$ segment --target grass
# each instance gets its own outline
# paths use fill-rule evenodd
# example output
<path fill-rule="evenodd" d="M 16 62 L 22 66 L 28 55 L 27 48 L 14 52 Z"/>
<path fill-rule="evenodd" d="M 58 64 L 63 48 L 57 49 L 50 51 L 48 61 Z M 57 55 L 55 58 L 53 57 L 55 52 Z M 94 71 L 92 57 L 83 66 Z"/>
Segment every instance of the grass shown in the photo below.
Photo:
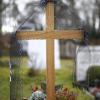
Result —
<path fill-rule="evenodd" d="M 73 69 L 74 67 L 72 66 L 75 66 L 73 61 L 71 60 L 61 60 L 61 64 L 62 66 L 60 70 L 56 70 L 56 84 L 62 84 L 69 89 L 75 91 L 77 94 L 78 92 L 78 96 L 77 100 L 91 100 L 91 98 L 82 91 L 81 90 L 77 88 L 73 88 L 72 83 L 73 78 L 72 77 Z M 33 77 L 29 77 L 27 74 L 29 69 L 27 67 L 27 59 L 28 58 L 24 57 L 22 62 L 21 65 L 21 69 L 20 71 L 21 77 L 23 81 L 23 97 L 29 97 L 31 94 L 32 90 L 31 90 L 34 85 L 36 85 L 40 86 L 41 81 L 47 80 L 46 79 L 46 75 L 45 77 L 46 70 L 42 70 L 40 73 Z M 8 91 L 10 91 L 9 84 L 9 73 L 10 75 L 9 71 L 10 73 L 8 66 L 5 66 L 5 63 L 3 67 L 0 63 L 0 100 L 10 100 L 9 97 L 10 92 Z M 1 63 L 2 61 L 2 64 L 6 62 L 4 61 L 8 61 L 8 58 L 6 57 L 2 57 L 0 60 Z"/>
<path fill-rule="evenodd" d="M 9 77 L 10 71 L 8 66 L 4 66 L 8 64 L 5 64 L 5 61 L 8 62 L 8 58 L 6 57 L 2 57 L 0 60 L 0 62 L 3 64 L 0 64 L 0 100 L 9 100 L 10 96 L 10 86 L 9 88 L 10 84 L 9 81 Z"/>

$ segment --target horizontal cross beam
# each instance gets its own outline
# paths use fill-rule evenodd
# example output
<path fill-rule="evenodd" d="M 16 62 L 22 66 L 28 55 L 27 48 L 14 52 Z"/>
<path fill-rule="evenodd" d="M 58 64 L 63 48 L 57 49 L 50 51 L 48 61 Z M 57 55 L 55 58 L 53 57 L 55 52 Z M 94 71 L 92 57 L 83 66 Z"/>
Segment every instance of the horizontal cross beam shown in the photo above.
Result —
<path fill-rule="evenodd" d="M 83 39 L 84 38 L 83 34 L 84 35 L 82 30 L 64 30 L 66 31 L 62 30 L 64 31 L 60 30 L 56 30 L 58 31 L 17 31 L 17 32 L 16 36 L 18 40 L 22 40 L 37 39 Z"/>

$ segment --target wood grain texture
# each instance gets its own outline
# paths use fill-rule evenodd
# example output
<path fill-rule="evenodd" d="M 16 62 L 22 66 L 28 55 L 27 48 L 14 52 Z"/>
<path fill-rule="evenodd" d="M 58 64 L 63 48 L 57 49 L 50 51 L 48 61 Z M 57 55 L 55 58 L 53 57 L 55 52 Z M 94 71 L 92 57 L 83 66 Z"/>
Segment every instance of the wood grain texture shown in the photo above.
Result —
<path fill-rule="evenodd" d="M 54 4 L 50 2 L 49 2 L 46 7 L 46 30 L 49 31 L 54 30 Z"/>
<path fill-rule="evenodd" d="M 16 35 L 16 36 L 18 40 L 22 40 L 37 39 L 83 39 L 84 38 L 83 31 L 79 30 L 63 30 L 65 31 L 61 30 L 63 31 L 59 30 L 57 31 L 46 31 L 48 32 L 44 31 L 45 32 L 41 31 L 32 31 L 34 32 L 30 31 L 18 31 Z"/>
<path fill-rule="evenodd" d="M 48 39 L 46 43 L 46 48 L 47 46 L 46 50 L 47 64 L 47 79 L 46 77 L 47 81 L 47 88 L 46 86 L 47 90 L 47 100 L 56 100 L 55 91 L 55 71 L 54 64 L 55 66 L 54 61 L 54 40 L 50 39 Z"/>
<path fill-rule="evenodd" d="M 56 98 L 55 93 L 56 95 L 55 90 L 55 70 L 54 66 L 55 68 L 54 63 L 54 40 L 53 40 L 49 38 L 48 39 L 46 38 L 47 39 L 46 42 L 46 48 L 47 56 L 46 54 L 47 60 L 47 79 L 46 77 L 47 87 L 46 86 L 47 90 L 46 88 L 47 96 L 47 100 L 56 100 Z M 50 31 L 52 31 L 53 30 L 54 32 L 54 4 L 50 2 L 49 2 L 46 7 L 46 22 L 47 24 L 46 31 L 48 31 L 47 33 L 46 33 L 45 33 L 47 37 L 47 34 L 51 34 L 53 33 L 48 33 Z"/>

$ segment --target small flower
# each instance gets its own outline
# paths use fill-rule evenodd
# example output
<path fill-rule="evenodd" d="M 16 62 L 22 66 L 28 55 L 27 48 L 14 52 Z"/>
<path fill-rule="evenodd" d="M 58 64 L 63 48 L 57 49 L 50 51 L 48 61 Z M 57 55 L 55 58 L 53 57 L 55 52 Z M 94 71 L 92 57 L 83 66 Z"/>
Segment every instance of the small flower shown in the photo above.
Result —
<path fill-rule="evenodd" d="M 38 90 L 34 92 L 33 91 L 32 95 L 29 100 L 45 100 L 46 96 L 41 90 Z"/>

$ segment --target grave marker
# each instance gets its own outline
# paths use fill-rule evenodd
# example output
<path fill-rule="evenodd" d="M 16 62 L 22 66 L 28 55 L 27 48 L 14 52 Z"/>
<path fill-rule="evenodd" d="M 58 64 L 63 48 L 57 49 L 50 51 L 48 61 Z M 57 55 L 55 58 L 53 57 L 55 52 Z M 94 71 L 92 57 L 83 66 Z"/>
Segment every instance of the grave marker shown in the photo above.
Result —
<path fill-rule="evenodd" d="M 94 46 L 84 47 L 85 46 L 81 47 L 81 50 L 77 53 L 76 57 L 77 55 L 76 60 L 76 81 L 82 81 L 86 80 L 87 70 L 92 66 L 100 66 L 100 46 Z"/>
<path fill-rule="evenodd" d="M 80 30 L 54 30 L 54 5 L 53 0 L 48 0 L 48 2 L 46 8 L 46 20 L 47 26 L 45 31 L 18 31 L 16 35 L 17 39 L 19 40 L 23 40 L 38 39 L 46 39 L 46 54 L 47 58 L 46 56 L 47 62 L 47 74 L 46 78 L 47 86 L 47 100 L 56 100 L 55 91 L 55 75 L 54 60 L 54 39 L 83 39 L 83 32 Z"/>

